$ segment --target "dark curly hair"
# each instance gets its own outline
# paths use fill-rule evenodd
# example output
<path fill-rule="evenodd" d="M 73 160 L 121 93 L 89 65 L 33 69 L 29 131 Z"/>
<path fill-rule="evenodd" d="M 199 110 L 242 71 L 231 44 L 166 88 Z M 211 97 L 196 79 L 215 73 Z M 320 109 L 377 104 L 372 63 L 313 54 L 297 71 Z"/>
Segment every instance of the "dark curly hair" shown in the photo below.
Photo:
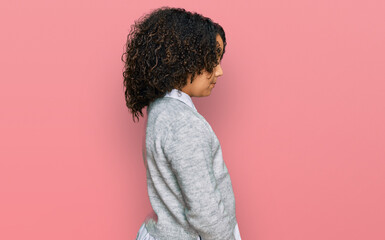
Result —
<path fill-rule="evenodd" d="M 202 16 L 201 14 L 189 12 L 182 8 L 161 7 L 154 10 L 150 13 L 143 16 L 132 25 L 125 46 L 126 49 L 121 58 L 125 64 L 123 73 L 124 81 L 126 106 L 130 109 L 135 123 L 135 117 L 139 120 L 139 114 L 143 117 L 142 109 L 147 106 L 156 99 L 163 96 L 174 88 L 179 89 L 183 88 L 187 83 L 188 76 L 191 75 L 191 84 L 196 74 L 200 75 L 204 69 L 209 73 L 213 74 L 213 69 L 217 66 L 225 53 L 226 41 L 224 30 L 219 24 L 214 22 L 209 18 Z M 222 37 L 223 44 L 222 55 L 219 43 L 215 40 L 218 34 Z"/>

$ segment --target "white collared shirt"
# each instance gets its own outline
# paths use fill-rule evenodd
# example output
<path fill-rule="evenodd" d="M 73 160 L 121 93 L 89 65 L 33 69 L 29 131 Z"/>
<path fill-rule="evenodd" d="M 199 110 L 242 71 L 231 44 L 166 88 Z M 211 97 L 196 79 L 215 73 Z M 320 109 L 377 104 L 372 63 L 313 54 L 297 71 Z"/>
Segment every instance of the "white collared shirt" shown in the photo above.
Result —
<path fill-rule="evenodd" d="M 164 97 L 170 97 L 175 98 L 185 103 L 196 111 L 197 111 L 191 98 L 188 94 L 184 92 L 177 89 L 172 89 L 169 93 L 168 91 Z"/>
<path fill-rule="evenodd" d="M 137 235 L 136 240 L 157 240 L 157 239 L 150 235 L 145 226 L 145 223 L 142 223 L 138 232 L 137 231 Z M 234 239 L 237 240 L 242 240 L 240 235 L 239 230 L 238 223 L 237 223 L 234 230 Z M 199 236 L 198 235 L 197 240 L 205 240 Z"/>

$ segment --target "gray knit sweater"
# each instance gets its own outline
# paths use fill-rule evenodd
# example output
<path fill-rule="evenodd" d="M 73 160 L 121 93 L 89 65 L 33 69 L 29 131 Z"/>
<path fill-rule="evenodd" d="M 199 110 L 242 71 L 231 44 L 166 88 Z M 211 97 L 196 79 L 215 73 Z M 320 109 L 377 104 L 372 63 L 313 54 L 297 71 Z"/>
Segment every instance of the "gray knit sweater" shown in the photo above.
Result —
<path fill-rule="evenodd" d="M 196 240 L 199 234 L 204 240 L 234 240 L 234 229 L 237 223 L 235 211 L 235 200 L 229 173 L 222 156 L 222 150 L 218 139 L 208 122 L 196 110 L 180 100 L 166 96 L 155 100 L 147 108 L 147 119 L 145 144 L 146 152 L 144 156 L 147 173 L 147 183 L 149 199 L 157 218 L 150 218 L 145 220 L 145 226 L 150 235 L 159 240 Z"/>

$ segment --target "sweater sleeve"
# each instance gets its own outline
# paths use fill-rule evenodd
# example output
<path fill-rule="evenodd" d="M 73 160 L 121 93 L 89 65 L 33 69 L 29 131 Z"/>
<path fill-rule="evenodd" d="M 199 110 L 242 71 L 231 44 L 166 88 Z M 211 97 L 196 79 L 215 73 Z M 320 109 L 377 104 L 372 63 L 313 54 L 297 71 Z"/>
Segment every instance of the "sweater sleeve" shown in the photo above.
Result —
<path fill-rule="evenodd" d="M 222 202 L 220 193 L 217 188 L 213 170 L 211 148 L 211 134 L 202 121 L 198 119 L 189 119 L 189 120 L 170 128 L 164 146 L 164 153 L 175 175 L 185 202 L 185 215 L 188 222 L 204 240 L 234 240 L 234 228 L 231 224 L 231 219 Z"/>

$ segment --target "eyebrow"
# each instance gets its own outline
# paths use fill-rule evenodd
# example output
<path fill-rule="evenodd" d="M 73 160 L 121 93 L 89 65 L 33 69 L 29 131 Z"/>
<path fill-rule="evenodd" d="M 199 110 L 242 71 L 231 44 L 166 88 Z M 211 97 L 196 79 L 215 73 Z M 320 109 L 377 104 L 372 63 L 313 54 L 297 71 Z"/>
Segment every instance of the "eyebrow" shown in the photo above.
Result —
<path fill-rule="evenodd" d="M 221 46 L 220 45 L 219 41 L 216 41 L 217 46 L 220 50 L 220 59 L 224 58 L 223 57 L 223 50 Z"/>

